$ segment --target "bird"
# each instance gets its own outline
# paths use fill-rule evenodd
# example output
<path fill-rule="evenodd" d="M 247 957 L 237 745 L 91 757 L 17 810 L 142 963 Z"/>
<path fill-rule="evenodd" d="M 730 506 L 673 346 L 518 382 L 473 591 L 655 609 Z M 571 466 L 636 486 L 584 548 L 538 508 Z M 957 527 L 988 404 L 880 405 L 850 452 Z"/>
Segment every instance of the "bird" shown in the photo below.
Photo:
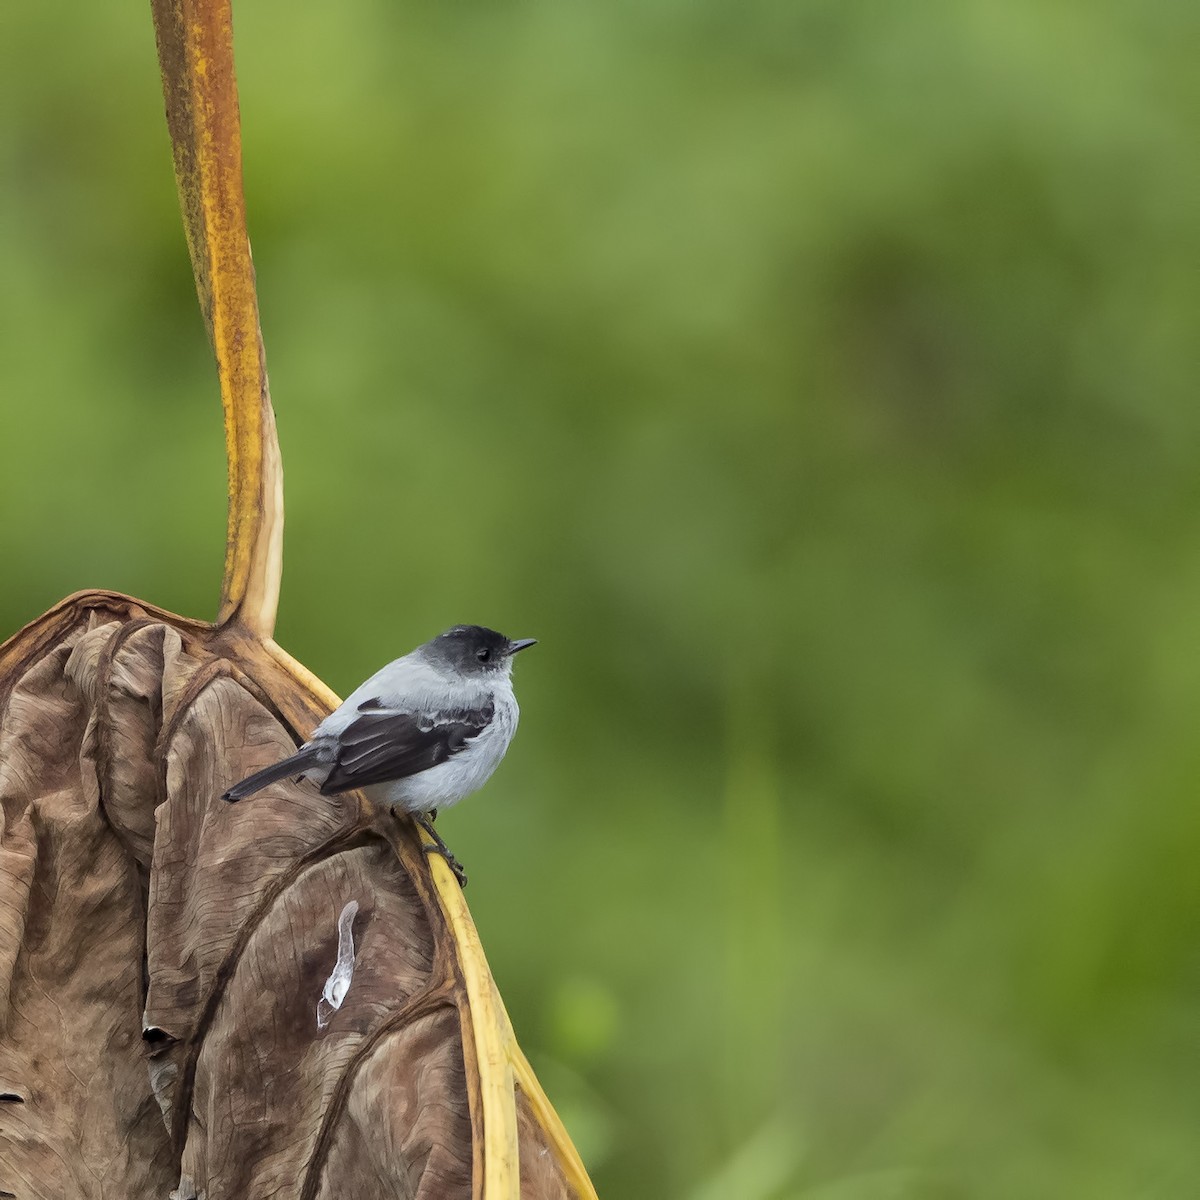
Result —
<path fill-rule="evenodd" d="M 315 781 L 322 796 L 362 789 L 374 802 L 411 816 L 434 842 L 424 848 L 443 856 L 463 887 L 466 873 L 432 826 L 438 810 L 454 805 L 483 786 L 503 759 L 518 726 L 519 710 L 510 678 L 515 655 L 538 642 L 533 638 L 511 639 L 494 630 L 480 625 L 455 625 L 380 669 L 349 695 L 292 755 L 241 780 L 223 794 L 224 801 L 237 802 L 284 778 Z"/>

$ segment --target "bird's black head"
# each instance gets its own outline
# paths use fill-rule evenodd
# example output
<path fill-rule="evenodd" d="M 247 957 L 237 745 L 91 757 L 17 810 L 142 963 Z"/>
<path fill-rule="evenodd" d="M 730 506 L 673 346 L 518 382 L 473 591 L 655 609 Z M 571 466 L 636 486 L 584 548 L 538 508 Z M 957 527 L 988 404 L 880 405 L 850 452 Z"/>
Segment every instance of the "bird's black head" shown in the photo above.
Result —
<path fill-rule="evenodd" d="M 499 671 L 506 673 L 511 670 L 511 660 L 513 655 L 535 643 L 537 639 L 510 639 L 494 630 L 476 625 L 457 625 L 427 643 L 427 649 L 433 658 L 466 674 L 480 674 Z"/>

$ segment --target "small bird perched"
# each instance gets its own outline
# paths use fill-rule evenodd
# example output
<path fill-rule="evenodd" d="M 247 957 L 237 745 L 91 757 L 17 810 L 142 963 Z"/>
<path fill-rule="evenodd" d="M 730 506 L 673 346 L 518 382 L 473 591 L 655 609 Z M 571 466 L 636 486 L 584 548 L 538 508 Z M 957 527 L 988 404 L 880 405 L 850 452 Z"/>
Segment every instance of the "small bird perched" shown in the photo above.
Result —
<path fill-rule="evenodd" d="M 285 777 L 313 779 L 324 796 L 362 788 L 374 802 L 411 814 L 436 844 L 425 848 L 442 854 L 464 887 L 466 874 L 431 824 L 438 809 L 451 806 L 483 786 L 504 757 L 518 724 L 519 710 L 511 682 L 512 656 L 537 642 L 532 638 L 511 640 L 492 629 L 459 624 L 382 668 L 353 692 L 334 712 L 327 716 L 295 754 L 244 779 L 224 793 L 225 801 L 236 802 Z"/>

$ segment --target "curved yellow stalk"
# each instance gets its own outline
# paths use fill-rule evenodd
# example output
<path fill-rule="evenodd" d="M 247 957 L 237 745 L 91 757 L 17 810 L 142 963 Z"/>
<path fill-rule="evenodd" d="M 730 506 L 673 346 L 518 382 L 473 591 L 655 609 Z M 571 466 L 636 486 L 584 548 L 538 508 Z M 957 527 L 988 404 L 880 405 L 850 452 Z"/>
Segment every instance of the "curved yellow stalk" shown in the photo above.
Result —
<path fill-rule="evenodd" d="M 240 125 L 234 68 L 230 0 L 151 0 L 181 208 L 200 304 L 216 359 L 225 420 L 229 494 L 227 544 L 219 623 L 238 622 L 259 637 L 270 637 L 274 627 L 280 585 L 283 523 L 282 469 L 261 344 L 253 267 L 246 227 L 242 177 Z"/>

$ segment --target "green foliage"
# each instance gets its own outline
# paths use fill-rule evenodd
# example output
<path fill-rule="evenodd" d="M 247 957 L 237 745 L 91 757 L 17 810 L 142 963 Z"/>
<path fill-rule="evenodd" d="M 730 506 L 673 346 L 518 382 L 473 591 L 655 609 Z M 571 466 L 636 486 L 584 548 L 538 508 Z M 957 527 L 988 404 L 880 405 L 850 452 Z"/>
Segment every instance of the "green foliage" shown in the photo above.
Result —
<path fill-rule="evenodd" d="M 287 478 L 288 536 L 278 640 L 343 693 L 381 662 L 455 620 L 483 621 L 543 643 L 519 664 L 523 733 L 487 794 L 438 824 L 471 871 L 470 901 L 519 1035 L 592 1165 L 601 1195 L 740 1200 L 1186 1196 L 1199 1172 L 1200 831 L 1193 721 L 1200 698 L 1200 409 L 1195 405 L 1197 10 L 1168 0 L 862 5 L 803 0 L 289 4 L 242 0 L 237 12 L 249 213 Z M 220 417 L 178 220 L 147 11 L 56 3 L 7 7 L 0 21 L 0 351 L 6 404 L 0 623 L 6 632 L 78 587 L 112 586 L 197 617 L 215 613 L 224 531 Z"/>

